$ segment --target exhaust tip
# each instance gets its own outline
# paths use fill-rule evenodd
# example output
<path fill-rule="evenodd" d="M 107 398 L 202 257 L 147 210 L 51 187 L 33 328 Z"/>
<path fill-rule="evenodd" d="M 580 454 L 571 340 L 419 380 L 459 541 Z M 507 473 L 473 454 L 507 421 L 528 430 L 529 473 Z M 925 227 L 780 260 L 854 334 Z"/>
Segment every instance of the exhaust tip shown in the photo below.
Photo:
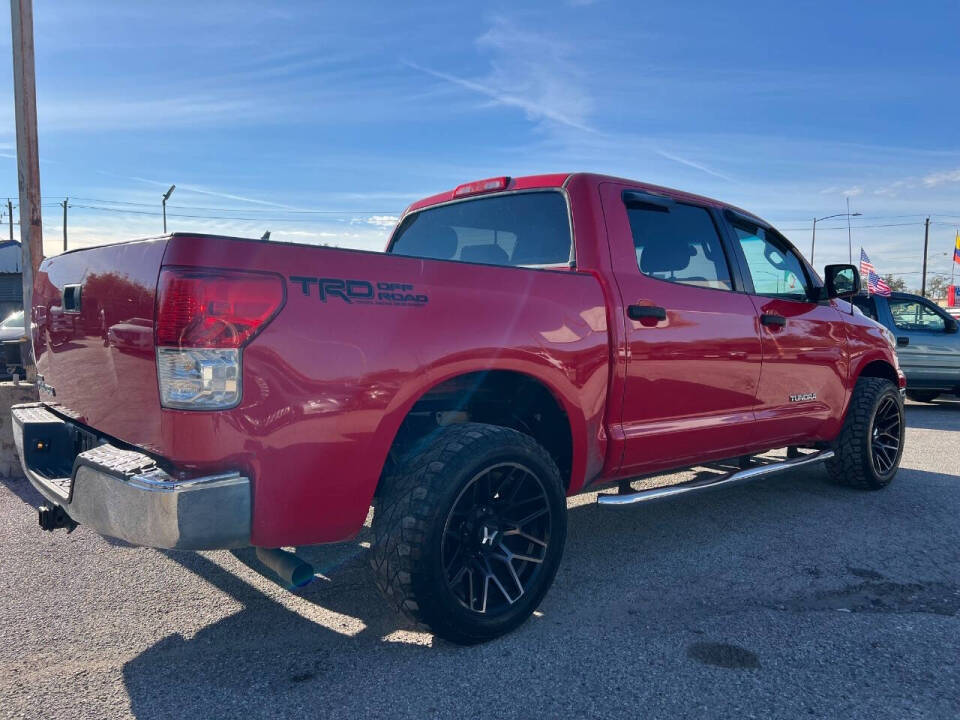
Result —
<path fill-rule="evenodd" d="M 271 570 L 286 586 L 294 588 L 304 587 L 314 579 L 315 573 L 313 566 L 305 562 L 292 553 L 276 548 L 266 548 L 256 547 L 256 554 L 261 563 Z"/>

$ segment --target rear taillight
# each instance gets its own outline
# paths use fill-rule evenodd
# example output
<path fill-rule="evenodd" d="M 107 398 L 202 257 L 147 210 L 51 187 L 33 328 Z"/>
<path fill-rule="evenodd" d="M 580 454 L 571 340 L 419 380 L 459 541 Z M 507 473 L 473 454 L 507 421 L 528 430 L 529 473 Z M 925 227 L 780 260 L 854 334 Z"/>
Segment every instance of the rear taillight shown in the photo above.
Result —
<path fill-rule="evenodd" d="M 280 276 L 236 271 L 171 268 L 162 270 L 159 278 L 156 308 L 156 336 L 157 368 L 162 406 L 170 408 L 202 410 L 224 409 L 239 404 L 242 391 L 240 365 L 242 349 L 276 314 L 284 303 L 284 285 Z"/>

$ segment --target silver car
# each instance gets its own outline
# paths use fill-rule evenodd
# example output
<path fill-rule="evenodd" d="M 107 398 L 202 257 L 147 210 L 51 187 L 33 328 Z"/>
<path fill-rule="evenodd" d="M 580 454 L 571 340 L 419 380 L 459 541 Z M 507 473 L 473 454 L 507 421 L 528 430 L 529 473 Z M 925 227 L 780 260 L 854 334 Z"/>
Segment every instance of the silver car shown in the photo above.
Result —
<path fill-rule="evenodd" d="M 11 314 L 0 323 L 0 378 L 7 379 L 16 373 L 23 378 L 24 374 L 22 356 L 22 349 L 27 341 L 26 331 L 23 311 L 18 311 Z"/>
<path fill-rule="evenodd" d="M 917 295 L 896 292 L 887 297 L 874 295 L 852 297 L 852 302 L 865 314 L 891 330 L 896 337 L 898 358 L 907 380 L 907 397 L 922 402 L 931 402 L 943 393 L 960 394 L 960 338 L 958 321 L 932 301 Z"/>

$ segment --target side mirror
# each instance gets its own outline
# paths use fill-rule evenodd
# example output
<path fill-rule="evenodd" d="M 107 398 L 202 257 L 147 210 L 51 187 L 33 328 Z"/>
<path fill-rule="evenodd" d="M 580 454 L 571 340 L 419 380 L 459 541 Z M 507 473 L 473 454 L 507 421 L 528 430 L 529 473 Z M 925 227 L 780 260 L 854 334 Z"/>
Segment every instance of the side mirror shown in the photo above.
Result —
<path fill-rule="evenodd" d="M 945 325 L 945 331 L 948 333 L 957 333 L 960 327 L 960 323 L 956 320 L 952 318 L 947 318 Z"/>
<path fill-rule="evenodd" d="M 848 298 L 859 294 L 861 287 L 860 274 L 855 265 L 837 264 L 825 266 L 825 283 L 828 298 Z"/>

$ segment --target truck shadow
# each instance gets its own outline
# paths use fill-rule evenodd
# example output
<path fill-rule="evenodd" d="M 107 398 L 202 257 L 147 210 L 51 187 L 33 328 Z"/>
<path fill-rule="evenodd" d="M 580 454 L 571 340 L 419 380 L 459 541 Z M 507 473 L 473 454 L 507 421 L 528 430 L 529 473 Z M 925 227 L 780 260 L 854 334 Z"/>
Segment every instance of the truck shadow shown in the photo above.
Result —
<path fill-rule="evenodd" d="M 33 487 L 25 477 L 20 476 L 18 477 L 0 477 L 0 482 L 23 502 L 35 508 L 44 503 L 45 501 L 42 495 L 37 491 Z"/>
<path fill-rule="evenodd" d="M 743 587 L 755 589 L 757 603 L 767 602 L 770 568 L 809 583 L 831 583 L 814 566 L 831 564 L 844 549 L 860 553 L 861 542 L 883 544 L 884 493 L 862 493 L 827 485 L 821 471 L 800 471 L 750 485 L 622 510 L 605 508 L 575 500 L 570 508 L 567 549 L 555 586 L 533 619 L 510 636 L 473 648 L 459 648 L 428 635 L 396 633 L 410 629 L 379 596 L 366 563 L 365 534 L 350 544 L 303 549 L 299 552 L 326 577 L 286 596 L 248 572 L 234 573 L 205 555 L 170 552 L 167 557 L 240 604 L 243 609 L 203 628 L 191 638 L 172 633 L 125 664 L 122 671 L 132 710 L 138 717 L 209 718 L 309 715 L 434 715 L 451 692 L 468 693 L 474 706 L 483 706 L 488 695 L 496 707 L 499 678 L 527 676 L 544 652 L 566 654 L 572 648 L 609 644 L 605 652 L 635 654 L 645 632 L 659 624 L 665 612 L 677 618 L 703 612 L 703 593 L 710 593 L 711 612 L 724 603 L 739 603 L 731 612 L 743 612 Z M 898 482 L 885 492 L 935 512 L 950 475 L 903 469 Z M 725 598 L 731 585 L 741 589 L 740 597 Z M 455 674 L 460 690 L 443 686 Z M 851 526 L 865 529 L 849 539 Z M 805 541 L 786 537 L 785 527 Z M 562 695 L 576 693 L 576 689 L 556 689 Z"/>
<path fill-rule="evenodd" d="M 943 396 L 931 403 L 908 403 L 906 408 L 907 429 L 921 429 L 955 431 L 960 430 L 960 400 L 954 396 Z"/>

